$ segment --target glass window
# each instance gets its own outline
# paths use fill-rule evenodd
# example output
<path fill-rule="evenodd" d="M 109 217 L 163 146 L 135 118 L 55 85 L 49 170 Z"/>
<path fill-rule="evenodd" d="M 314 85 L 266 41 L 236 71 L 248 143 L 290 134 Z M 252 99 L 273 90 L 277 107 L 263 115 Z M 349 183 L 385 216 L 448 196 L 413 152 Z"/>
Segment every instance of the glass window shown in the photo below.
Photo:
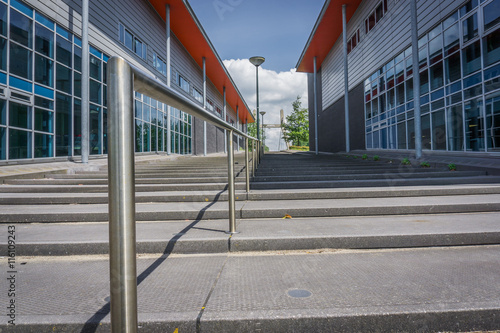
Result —
<path fill-rule="evenodd" d="M 71 71 L 72 70 L 68 68 L 59 64 L 57 64 L 56 81 L 56 89 L 60 90 L 69 94 L 71 94 L 72 82 Z"/>
<path fill-rule="evenodd" d="M 52 110 L 54 109 L 54 102 L 48 99 L 46 99 L 41 97 L 35 96 L 35 105 L 41 107 L 46 108 Z"/>
<path fill-rule="evenodd" d="M 413 99 L 413 80 L 407 80 L 406 83 L 406 102 L 407 102 Z"/>
<path fill-rule="evenodd" d="M 477 13 L 474 13 L 474 14 L 463 21 L 463 42 L 465 43 L 470 40 L 474 39 L 478 34 L 478 26 Z"/>
<path fill-rule="evenodd" d="M 78 47 L 74 47 L 74 69 L 81 72 L 82 70 L 82 49 Z"/>
<path fill-rule="evenodd" d="M 489 4 L 484 7 L 483 13 L 484 29 L 486 30 L 494 26 L 499 23 L 500 23 L 500 0 L 494 0 Z"/>
<path fill-rule="evenodd" d="M 387 108 L 390 109 L 394 108 L 396 106 L 395 103 L 395 91 L 394 89 L 390 89 L 387 93 Z"/>
<path fill-rule="evenodd" d="M 427 65 L 427 45 L 419 50 L 419 68 L 422 69 L 426 67 Z"/>
<path fill-rule="evenodd" d="M 27 131 L 17 130 L 11 128 L 9 131 L 9 159 L 18 159 L 31 158 L 31 133 Z"/>
<path fill-rule="evenodd" d="M 377 22 L 382 18 L 384 14 L 383 7 L 382 3 L 380 3 L 377 7 L 375 11 L 376 15 L 376 22 Z"/>
<path fill-rule="evenodd" d="M 445 118 L 445 114 L 444 110 L 440 110 L 433 113 L 432 114 L 432 149 L 437 150 L 446 150 L 446 131 Z"/>
<path fill-rule="evenodd" d="M 101 85 L 100 83 L 96 81 L 91 79 L 90 81 L 89 88 L 89 97 L 90 101 L 97 104 L 101 104 Z"/>
<path fill-rule="evenodd" d="M 466 151 L 484 151 L 484 120 L 482 114 L 482 98 L 478 98 L 464 103 L 465 119 L 465 127 Z"/>
<path fill-rule="evenodd" d="M 453 23 L 457 22 L 458 18 L 458 12 L 456 12 L 443 21 L 443 28 L 445 29 L 451 26 Z"/>
<path fill-rule="evenodd" d="M 463 72 L 464 76 L 472 73 L 480 69 L 481 65 L 481 61 L 480 56 L 481 55 L 480 48 L 480 41 L 476 41 L 462 50 L 463 62 Z"/>
<path fill-rule="evenodd" d="M 0 69 L 6 71 L 7 71 L 7 40 L 3 38 L 0 38 Z"/>
<path fill-rule="evenodd" d="M 407 121 L 407 141 L 408 149 L 415 149 L 415 128 L 414 119 L 411 119 Z"/>
<path fill-rule="evenodd" d="M 445 56 L 451 54 L 456 51 L 460 48 L 459 37 L 459 27 L 458 23 L 452 26 L 444 32 L 444 46 Z"/>
<path fill-rule="evenodd" d="M 422 149 L 431 149 L 431 139 L 430 118 L 430 114 L 428 114 L 421 117 L 421 121 L 422 139 Z"/>
<path fill-rule="evenodd" d="M 0 100 L 0 124 L 2 125 L 6 125 L 6 114 L 7 114 L 6 110 L 6 106 L 7 102 L 5 100 L 1 99 Z"/>
<path fill-rule="evenodd" d="M 488 66 L 494 64 L 500 60 L 500 29 L 498 29 L 486 36 L 483 40 L 483 48 L 484 66 Z"/>
<path fill-rule="evenodd" d="M 135 37 L 134 50 L 135 52 L 138 56 L 143 57 L 143 45 L 141 41 L 136 38 Z"/>
<path fill-rule="evenodd" d="M 0 127 L 0 160 L 5 160 L 6 158 L 6 131 L 7 133 L 6 128 Z"/>
<path fill-rule="evenodd" d="M 496 93 L 486 96 L 486 112 L 487 142 L 487 146 L 489 151 L 493 151 L 497 152 L 500 151 L 500 92 L 496 92 Z"/>
<path fill-rule="evenodd" d="M 448 130 L 447 134 L 448 138 L 448 150 L 457 151 L 463 151 L 464 149 L 463 119 L 462 110 L 462 104 L 459 104 L 447 109 L 448 117 L 446 118 L 448 123 Z"/>
<path fill-rule="evenodd" d="M 81 101 L 77 99 L 74 99 L 74 112 L 73 110 L 74 118 L 74 132 L 73 130 L 74 136 L 73 138 L 74 142 L 73 146 L 74 148 L 74 155 L 81 155 Z"/>
<path fill-rule="evenodd" d="M 76 72 L 74 72 L 74 95 L 77 97 L 81 97 L 81 74 Z"/>
<path fill-rule="evenodd" d="M 460 10 L 460 16 L 462 17 L 464 16 L 471 11 L 476 8 L 478 4 L 478 0 L 471 0 L 463 6 Z"/>
<path fill-rule="evenodd" d="M 400 149 L 406 149 L 406 123 L 404 122 L 402 122 L 397 124 L 397 148 Z"/>
<path fill-rule="evenodd" d="M 35 133 L 34 142 L 35 140 L 34 151 L 34 157 L 36 158 L 40 158 L 53 157 L 53 135 L 42 134 L 40 133 Z"/>
<path fill-rule="evenodd" d="M 467 89 L 464 90 L 464 100 L 471 98 L 476 97 L 482 94 L 482 85 L 480 84 L 471 88 Z"/>
<path fill-rule="evenodd" d="M 101 60 L 93 56 L 90 56 L 90 62 L 89 66 L 90 72 L 90 77 L 95 79 L 101 81 Z"/>
<path fill-rule="evenodd" d="M 12 43 L 10 45 L 10 73 L 30 80 L 32 79 L 32 52 L 25 48 L 16 44 Z"/>
<path fill-rule="evenodd" d="M 404 62 L 401 62 L 396 65 L 396 84 L 402 83 L 404 80 L 404 72 L 405 66 Z"/>
<path fill-rule="evenodd" d="M 396 96 L 397 104 L 398 106 L 404 104 L 405 100 L 405 89 L 404 84 L 403 84 L 396 86 Z"/>
<path fill-rule="evenodd" d="M 53 133 L 54 127 L 53 121 L 54 115 L 54 113 L 50 111 L 38 108 L 35 108 L 35 115 L 34 126 L 35 130 L 45 132 Z"/>
<path fill-rule="evenodd" d="M 73 66 L 72 65 L 72 43 L 63 38 L 59 36 L 57 36 L 56 45 L 56 52 L 57 58 L 56 56 L 57 61 L 62 63 L 69 67 Z"/>
<path fill-rule="evenodd" d="M 439 63 L 430 67 L 430 77 L 431 91 L 439 88 L 443 86 L 443 62 L 439 62 Z"/>
<path fill-rule="evenodd" d="M 48 86 L 53 87 L 53 61 L 45 57 L 35 54 L 35 82 Z"/>
<path fill-rule="evenodd" d="M 439 36 L 435 38 L 429 42 L 429 55 L 430 65 L 434 64 L 442 59 L 442 52 L 443 44 L 442 37 L 440 34 Z"/>
<path fill-rule="evenodd" d="M 54 30 L 54 27 L 55 25 L 53 21 L 49 19 L 37 12 L 36 11 L 35 16 L 36 21 L 44 25 L 48 28 L 52 30 Z"/>
<path fill-rule="evenodd" d="M 427 70 L 420 72 L 420 92 L 421 96 L 429 92 L 429 85 L 428 70 Z"/>
<path fill-rule="evenodd" d="M 127 30 L 125 30 L 125 46 L 129 48 L 131 50 L 133 50 L 133 35 Z"/>
<path fill-rule="evenodd" d="M 150 106 L 146 104 L 144 104 L 143 107 L 143 118 L 141 118 L 145 121 L 149 122 L 150 120 Z"/>
<path fill-rule="evenodd" d="M 15 41 L 21 44 L 30 48 L 32 47 L 32 20 L 21 14 L 15 10 L 11 8 L 10 15 L 10 38 Z"/>
<path fill-rule="evenodd" d="M 27 129 L 31 129 L 31 108 L 27 105 L 16 103 L 11 101 L 9 104 L 9 125 L 12 126 Z"/>
<path fill-rule="evenodd" d="M 500 78 L 495 78 L 495 79 L 488 81 L 485 82 L 485 93 L 487 93 L 495 90 L 500 89 Z"/>
<path fill-rule="evenodd" d="M 92 156 L 92 154 L 101 154 L 101 135 L 102 131 L 101 124 L 101 118 L 102 114 L 101 112 L 101 108 L 91 104 L 90 107 L 89 125 L 90 127 L 90 143 L 89 152 Z"/>
<path fill-rule="evenodd" d="M 188 81 L 183 78 L 183 77 L 179 75 L 179 85 L 184 91 L 189 92 L 190 90 L 190 85 Z"/>
<path fill-rule="evenodd" d="M 460 53 L 456 53 L 445 59 L 445 64 L 444 62 L 445 70 L 446 83 L 450 83 L 455 81 L 461 78 L 460 59 Z"/>
<path fill-rule="evenodd" d="M 40 24 L 36 24 L 35 33 L 35 51 L 36 51 L 48 57 L 53 58 L 54 48 L 54 33 Z"/>
<path fill-rule="evenodd" d="M 56 156 L 67 156 L 72 154 L 72 121 L 71 117 L 72 109 L 71 97 L 63 94 L 57 93 L 56 100 Z"/>
<path fill-rule="evenodd" d="M 7 5 L 0 3 L 0 35 L 7 36 Z"/>

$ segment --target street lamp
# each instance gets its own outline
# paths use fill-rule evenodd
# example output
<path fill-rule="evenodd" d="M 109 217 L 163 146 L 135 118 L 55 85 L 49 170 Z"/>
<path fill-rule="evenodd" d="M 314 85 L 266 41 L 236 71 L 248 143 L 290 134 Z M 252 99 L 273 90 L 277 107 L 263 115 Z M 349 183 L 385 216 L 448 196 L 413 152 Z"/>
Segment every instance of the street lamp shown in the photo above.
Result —
<path fill-rule="evenodd" d="M 254 56 L 249 59 L 250 62 L 255 66 L 256 66 L 256 96 L 257 106 L 256 104 L 257 110 L 257 138 L 260 142 L 259 122 L 259 115 L 258 117 L 259 111 L 259 94 L 258 73 L 258 69 L 261 64 L 265 62 L 265 58 L 260 56 Z"/>
<path fill-rule="evenodd" d="M 260 113 L 262 117 L 262 131 L 263 145 L 264 153 L 265 151 L 265 133 L 264 120 L 264 116 L 266 112 L 265 111 L 261 111 Z"/>

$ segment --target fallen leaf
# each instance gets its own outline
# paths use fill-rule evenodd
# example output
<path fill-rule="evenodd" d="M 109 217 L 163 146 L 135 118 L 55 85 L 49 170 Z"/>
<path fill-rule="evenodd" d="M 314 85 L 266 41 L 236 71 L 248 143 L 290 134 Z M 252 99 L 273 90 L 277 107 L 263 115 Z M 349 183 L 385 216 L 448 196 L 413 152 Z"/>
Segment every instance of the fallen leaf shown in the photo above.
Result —
<path fill-rule="evenodd" d="M 282 218 L 285 219 L 292 219 L 292 216 L 291 216 L 287 214 L 284 214 L 286 215 Z"/>

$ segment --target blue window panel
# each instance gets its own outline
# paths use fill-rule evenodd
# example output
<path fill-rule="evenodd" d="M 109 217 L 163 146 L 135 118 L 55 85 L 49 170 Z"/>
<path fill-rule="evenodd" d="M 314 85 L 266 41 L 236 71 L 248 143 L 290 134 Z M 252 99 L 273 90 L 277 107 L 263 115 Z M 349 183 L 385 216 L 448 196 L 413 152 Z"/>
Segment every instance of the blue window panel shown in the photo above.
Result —
<path fill-rule="evenodd" d="M 434 101 L 440 98 L 444 97 L 444 89 L 441 89 L 437 90 L 431 94 L 431 101 Z"/>
<path fill-rule="evenodd" d="M 7 75 L 4 73 L 0 72 L 0 83 L 5 84 L 6 86 L 7 82 Z"/>
<path fill-rule="evenodd" d="M 35 14 L 36 21 L 42 24 L 48 28 L 52 30 L 54 30 L 55 23 L 49 19 L 42 15 L 37 12 Z"/>
<path fill-rule="evenodd" d="M 56 27 L 56 32 L 60 35 L 71 41 L 71 34 L 65 29 L 58 25 Z"/>
<path fill-rule="evenodd" d="M 109 58 L 110 57 L 105 54 L 103 54 L 103 60 L 106 62 L 108 62 Z"/>
<path fill-rule="evenodd" d="M 500 75 L 500 64 L 497 65 L 488 69 L 484 71 L 484 76 L 485 80 L 487 80 L 495 77 Z"/>
<path fill-rule="evenodd" d="M 74 43 L 80 47 L 82 47 L 82 43 L 81 39 L 75 36 L 74 37 Z"/>
<path fill-rule="evenodd" d="M 17 9 L 23 13 L 27 15 L 32 18 L 33 16 L 33 9 L 20 2 L 16 0 L 11 0 L 11 6 Z"/>
<path fill-rule="evenodd" d="M 102 53 L 93 47 L 91 46 L 89 46 L 90 53 L 94 55 L 100 59 L 102 58 Z"/>
<path fill-rule="evenodd" d="M 35 84 L 35 94 L 52 99 L 54 98 L 54 91 L 50 89 Z"/>
<path fill-rule="evenodd" d="M 9 76 L 9 82 L 10 86 L 16 88 L 27 91 L 31 93 L 33 89 L 33 87 L 32 83 L 12 76 Z"/>

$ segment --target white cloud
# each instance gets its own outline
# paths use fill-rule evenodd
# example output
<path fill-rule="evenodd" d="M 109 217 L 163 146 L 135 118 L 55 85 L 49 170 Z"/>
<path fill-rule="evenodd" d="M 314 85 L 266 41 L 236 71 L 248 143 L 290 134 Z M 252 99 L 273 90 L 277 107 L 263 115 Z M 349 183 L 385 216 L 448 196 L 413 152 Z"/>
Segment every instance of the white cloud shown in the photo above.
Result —
<path fill-rule="evenodd" d="M 264 124 L 279 124 L 280 120 L 280 110 L 284 109 L 285 117 L 293 111 L 292 104 L 297 96 L 301 96 L 302 106 L 307 108 L 307 75 L 303 73 L 297 73 L 295 69 L 285 72 L 278 72 L 266 69 L 261 66 L 259 69 L 259 93 L 260 111 L 266 111 L 264 118 Z M 224 60 L 225 65 L 236 84 L 247 104 L 251 110 L 256 109 L 256 73 L 255 66 L 250 63 L 248 59 Z M 266 129 L 266 144 L 272 150 L 278 150 L 280 133 L 280 129 Z M 281 150 L 285 144 L 281 141 Z"/>

